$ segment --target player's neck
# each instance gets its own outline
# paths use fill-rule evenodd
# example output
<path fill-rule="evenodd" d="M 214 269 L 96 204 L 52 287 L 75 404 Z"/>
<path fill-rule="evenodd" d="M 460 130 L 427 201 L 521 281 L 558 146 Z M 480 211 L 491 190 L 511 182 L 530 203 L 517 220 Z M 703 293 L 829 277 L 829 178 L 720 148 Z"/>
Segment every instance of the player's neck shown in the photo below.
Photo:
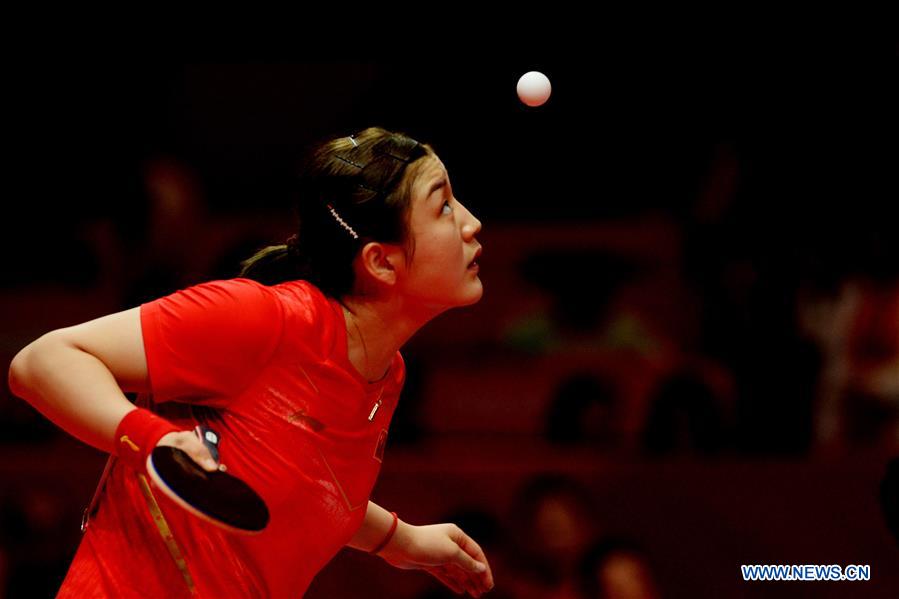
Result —
<path fill-rule="evenodd" d="M 345 296 L 342 300 L 347 331 L 347 344 L 348 358 L 359 373 L 369 381 L 373 382 L 382 379 L 387 373 L 394 359 L 396 353 L 418 330 L 440 312 L 420 310 L 410 311 L 402 308 L 399 301 L 360 300 Z"/>

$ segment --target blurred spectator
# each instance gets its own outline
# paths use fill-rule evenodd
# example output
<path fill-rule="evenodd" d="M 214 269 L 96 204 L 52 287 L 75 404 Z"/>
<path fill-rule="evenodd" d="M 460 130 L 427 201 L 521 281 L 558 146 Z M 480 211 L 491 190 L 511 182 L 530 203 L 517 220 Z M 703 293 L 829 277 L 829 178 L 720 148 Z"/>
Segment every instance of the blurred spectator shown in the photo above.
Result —
<path fill-rule="evenodd" d="M 684 281 L 680 271 L 680 232 L 677 224 L 651 215 L 639 221 L 606 225 L 603 234 L 611 247 L 574 249 L 570 248 L 534 250 L 521 264 L 521 278 L 549 299 L 548 308 L 524 317 L 507 328 L 504 339 L 507 346 L 537 353 L 584 349 L 629 352 L 656 360 L 666 360 L 670 355 L 693 351 L 698 342 L 700 313 L 697 298 Z"/>
<path fill-rule="evenodd" d="M 718 397 L 708 383 L 695 371 L 684 370 L 675 372 L 659 381 L 651 398 L 644 435 L 644 448 L 653 455 L 681 453 L 715 454 L 724 447 L 726 440 L 725 420 L 722 399 Z"/>
<path fill-rule="evenodd" d="M 510 326 L 505 334 L 505 343 L 512 347 L 535 353 L 546 353 L 576 347 L 590 347 L 602 345 L 608 307 L 617 287 L 637 270 L 638 266 L 625 258 L 608 252 L 559 250 L 536 252 L 525 259 L 521 266 L 522 278 L 549 294 L 552 299 L 551 307 L 546 314 L 533 314 Z"/>
<path fill-rule="evenodd" d="M 891 447 L 899 447 L 899 280 L 890 282 L 859 281 L 859 302 L 847 340 L 849 375 L 847 382 L 847 437 L 852 444 L 887 444 Z"/>
<path fill-rule="evenodd" d="M 809 215 L 791 213 L 801 202 L 789 203 L 776 195 L 781 190 L 766 179 L 774 173 L 756 168 L 751 147 L 726 143 L 718 145 L 710 155 L 708 174 L 684 224 L 684 264 L 687 281 L 701 299 L 700 354 L 712 358 L 733 374 L 735 385 L 735 443 L 743 452 L 784 454 L 805 452 L 811 442 L 814 387 L 820 365 L 815 348 L 800 336 L 792 303 L 798 288 L 798 269 L 795 258 L 799 218 Z"/>
<path fill-rule="evenodd" d="M 634 543 L 626 539 L 610 537 L 596 540 L 586 551 L 579 565 L 579 590 L 583 599 L 659 599 L 661 595 L 648 559 L 642 550 Z"/>
<path fill-rule="evenodd" d="M 144 215 L 135 210 L 132 230 L 123 230 L 122 243 L 127 255 L 125 262 L 128 266 L 124 276 L 123 308 L 130 308 L 208 279 L 205 250 L 202 243 L 209 221 L 209 215 L 198 179 L 187 166 L 172 159 L 161 158 L 145 162 L 143 173 L 146 200 Z"/>
<path fill-rule="evenodd" d="M 815 439 L 821 449 L 870 446 L 899 447 L 899 278 L 851 275 L 835 286 L 836 290 L 807 285 L 798 299 L 797 307 L 803 331 L 816 343 L 822 355 L 824 364 L 818 386 Z"/>
<path fill-rule="evenodd" d="M 586 444 L 599 448 L 608 449 L 616 447 L 619 435 L 618 418 L 614 389 L 610 383 L 589 372 L 581 372 L 573 375 L 562 381 L 557 389 L 547 412 L 545 436 L 550 442 L 561 445 Z"/>
<path fill-rule="evenodd" d="M 515 543 L 514 550 L 510 557 L 515 569 L 506 582 L 513 596 L 523 599 L 538 598 L 577 599 L 577 566 L 587 545 L 596 534 L 598 524 L 595 518 L 595 505 L 589 491 L 574 479 L 561 474 L 543 474 L 526 481 L 515 497 L 511 511 L 510 533 Z"/>

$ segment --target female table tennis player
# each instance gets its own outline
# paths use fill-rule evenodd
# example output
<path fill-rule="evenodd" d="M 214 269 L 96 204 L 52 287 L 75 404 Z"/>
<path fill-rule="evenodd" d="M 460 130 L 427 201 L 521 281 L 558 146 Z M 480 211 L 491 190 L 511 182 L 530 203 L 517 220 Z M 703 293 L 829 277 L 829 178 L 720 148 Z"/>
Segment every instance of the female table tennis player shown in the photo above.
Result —
<path fill-rule="evenodd" d="M 344 545 L 377 554 L 396 568 L 426 570 L 455 592 L 479 596 L 494 586 L 490 566 L 478 544 L 452 523 L 412 526 L 368 499 L 380 468 L 387 431 L 405 376 L 400 347 L 424 324 L 447 309 L 476 303 L 484 293 L 475 261 L 481 224 L 453 195 L 446 168 L 430 146 L 379 128 L 368 128 L 357 135 L 327 141 L 310 153 L 303 170 L 297 208 L 300 228 L 284 245 L 269 246 L 244 262 L 240 278 L 203 283 L 125 311 L 46 334 L 20 351 L 10 367 L 10 388 L 70 434 L 117 457 L 61 589 L 59 597 L 112 596 L 300 597 L 313 578 Z M 261 495 L 271 513 L 268 527 L 256 536 L 233 534 L 193 516 L 146 483 L 146 458 L 156 445 L 178 446 L 208 471 L 219 467 L 192 430 L 199 424 L 219 432 L 219 461 Z M 138 392 L 138 408 L 123 393 Z"/>

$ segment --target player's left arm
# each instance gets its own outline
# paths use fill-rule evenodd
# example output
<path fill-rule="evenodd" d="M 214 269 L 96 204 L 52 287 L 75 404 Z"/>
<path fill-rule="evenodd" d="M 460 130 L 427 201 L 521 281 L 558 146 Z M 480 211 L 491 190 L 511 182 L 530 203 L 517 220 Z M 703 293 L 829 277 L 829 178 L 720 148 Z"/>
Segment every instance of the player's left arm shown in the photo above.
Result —
<path fill-rule="evenodd" d="M 403 569 L 423 569 L 434 576 L 455 592 L 460 593 L 467 592 L 476 598 L 493 588 L 494 584 L 490 566 L 480 546 L 455 524 L 447 523 L 419 526 L 411 525 L 398 518 L 396 530 L 388 543 L 377 554 L 393 566 Z M 394 518 L 387 510 L 369 500 L 365 517 L 361 526 L 347 546 L 364 551 L 371 551 L 386 537 Z"/>

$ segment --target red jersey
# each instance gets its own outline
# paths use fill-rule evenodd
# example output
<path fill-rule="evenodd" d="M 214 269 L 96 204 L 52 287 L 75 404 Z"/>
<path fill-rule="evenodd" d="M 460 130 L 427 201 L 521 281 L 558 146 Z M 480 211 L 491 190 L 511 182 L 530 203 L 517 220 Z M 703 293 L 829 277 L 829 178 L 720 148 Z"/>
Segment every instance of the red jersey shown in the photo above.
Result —
<path fill-rule="evenodd" d="M 306 281 L 299 280 L 268 287 L 246 278 L 204 283 L 142 305 L 139 311 L 152 393 L 138 400 L 187 431 L 202 423 L 219 432 L 220 461 L 261 495 L 270 510 L 270 524 L 261 534 L 250 536 L 228 533 L 184 511 L 157 490 L 148 498 L 137 473 L 116 462 L 99 502 L 58 596 L 178 596 L 241 597 L 245 596 L 296 597 L 303 595 L 315 574 L 352 538 L 364 519 L 368 500 L 380 469 L 387 432 L 405 376 L 404 360 L 398 351 L 384 380 L 370 384 L 348 360 L 345 319 L 340 304 Z M 155 498 L 165 522 L 154 520 L 151 500 Z M 163 539 L 168 524 L 171 539 Z"/>

